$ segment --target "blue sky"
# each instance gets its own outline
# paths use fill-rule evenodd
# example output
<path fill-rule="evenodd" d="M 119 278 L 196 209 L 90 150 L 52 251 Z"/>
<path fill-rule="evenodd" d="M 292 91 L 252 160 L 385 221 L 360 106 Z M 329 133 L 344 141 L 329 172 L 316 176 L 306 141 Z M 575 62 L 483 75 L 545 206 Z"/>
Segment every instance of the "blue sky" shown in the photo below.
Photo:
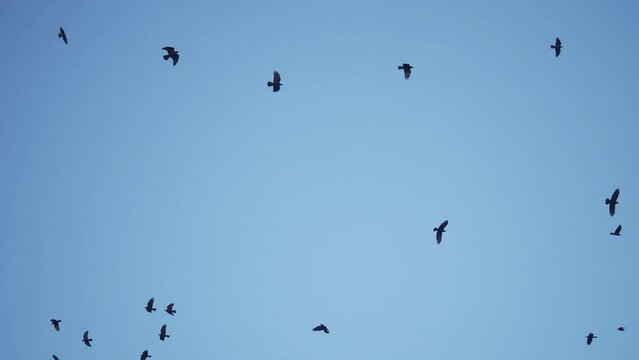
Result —
<path fill-rule="evenodd" d="M 639 288 L 636 283 L 638 242 L 637 142 L 639 34 L 636 23 L 639 5 L 631 1 L 457 1 L 330 1 L 184 1 L 79 1 L 57 2 L 7 0 L 0 3 L 0 28 L 3 34 L 0 137 L 0 306 L 3 310 L 3 357 L 15 359 L 134 359 L 147 348 L 154 359 L 223 359 L 557 359 L 636 358 L 639 354 Z M 173 46 L 182 54 L 177 67 L 162 60 L 163 46 Z M 612 219 L 603 201 L 619 186 L 620 203 Z M 274 95 L 266 85 L 274 69 L 282 73 L 282 90 Z M 442 244 L 436 245 L 432 229 L 447 218 L 450 222 Z M 396 67 L 405 61 L 415 66 L 409 82 Z M 565 45 L 558 59 L 549 46 L 558 35 Z M 92 349 L 81 344 L 82 331 L 89 329 L 94 340 Z M 152 295 L 159 310 L 150 315 L 142 309 Z M 320 322 L 332 329 L 329 335 L 309 331 Z M 166 322 L 170 339 L 161 343 L 156 335 Z M 59 25 L 69 34 L 68 46 L 56 38 Z M 63 319 L 59 334 L 48 325 L 51 318 Z M 175 302 L 176 317 L 159 311 Z M 591 347 L 584 344 L 590 331 L 599 335 Z M 607 235 L 622 223 L 622 237 Z"/>

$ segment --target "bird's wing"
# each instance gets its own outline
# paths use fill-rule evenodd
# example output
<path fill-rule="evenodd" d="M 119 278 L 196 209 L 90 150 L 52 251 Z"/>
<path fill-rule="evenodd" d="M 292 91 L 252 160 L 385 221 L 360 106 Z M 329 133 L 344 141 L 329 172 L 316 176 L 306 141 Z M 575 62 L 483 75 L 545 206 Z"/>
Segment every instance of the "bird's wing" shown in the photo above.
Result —
<path fill-rule="evenodd" d="M 59 360 L 57 356 L 55 355 L 53 355 L 53 359 L 55 360 Z"/>
<path fill-rule="evenodd" d="M 442 232 L 440 229 L 438 232 L 437 230 L 436 236 L 437 244 L 440 244 L 442 240 Z"/>
<path fill-rule="evenodd" d="M 313 331 L 323 331 L 323 326 L 319 325 L 321 326 L 317 326 L 313 328 Z"/>
<path fill-rule="evenodd" d="M 555 54 L 557 58 L 560 55 L 561 49 L 559 46 L 555 46 Z"/>
<path fill-rule="evenodd" d="M 88 331 L 85 331 L 83 335 L 83 339 L 86 340 L 88 339 L 88 332 L 90 331 L 86 330 Z"/>
<path fill-rule="evenodd" d="M 274 77 L 274 81 L 272 82 L 276 83 L 276 84 L 281 82 L 281 77 L 278 71 L 274 71 L 273 73 Z"/>
<path fill-rule="evenodd" d="M 174 47 L 166 47 L 162 48 L 162 49 L 168 52 L 173 52 L 175 50 Z"/>
<path fill-rule="evenodd" d="M 561 42 L 559 38 L 557 36 L 556 39 L 555 45 L 557 46 L 561 46 Z"/>
<path fill-rule="evenodd" d="M 613 202 L 611 201 L 609 205 L 609 210 L 610 216 L 614 216 L 615 212 L 616 206 L 615 202 Z"/>
<path fill-rule="evenodd" d="M 409 79 L 409 78 L 411 74 L 411 70 L 409 66 L 405 65 L 403 66 L 405 67 L 403 67 L 405 79 Z"/>
<path fill-rule="evenodd" d="M 154 302 L 154 298 L 152 298 L 148 300 L 147 305 L 148 308 L 152 308 Z"/>
<path fill-rule="evenodd" d="M 620 225 L 616 228 L 615 233 L 619 234 L 621 232 L 622 226 Z"/>
<path fill-rule="evenodd" d="M 166 332 L 166 324 L 162 326 L 161 329 L 161 334 L 165 334 Z"/>
<path fill-rule="evenodd" d="M 177 63 L 179 59 L 179 54 L 175 53 L 174 54 L 172 57 L 173 61 L 173 62 L 174 67 Z"/>
<path fill-rule="evenodd" d="M 620 192 L 619 188 L 617 188 L 613 193 L 611 198 L 611 202 L 616 202 L 619 196 Z"/>
<path fill-rule="evenodd" d="M 54 329 L 57 331 L 61 330 L 60 329 L 59 324 L 59 322 L 56 322 L 52 325 L 54 325 Z"/>
<path fill-rule="evenodd" d="M 441 232 L 442 231 L 446 228 L 446 227 L 448 224 L 448 220 L 445 220 L 440 226 L 439 228 Z"/>
<path fill-rule="evenodd" d="M 167 307 L 167 310 L 172 311 L 174 306 L 174 303 L 170 303 Z"/>
<path fill-rule="evenodd" d="M 587 340 L 587 345 L 590 345 L 592 342 L 592 338 L 588 337 Z"/>

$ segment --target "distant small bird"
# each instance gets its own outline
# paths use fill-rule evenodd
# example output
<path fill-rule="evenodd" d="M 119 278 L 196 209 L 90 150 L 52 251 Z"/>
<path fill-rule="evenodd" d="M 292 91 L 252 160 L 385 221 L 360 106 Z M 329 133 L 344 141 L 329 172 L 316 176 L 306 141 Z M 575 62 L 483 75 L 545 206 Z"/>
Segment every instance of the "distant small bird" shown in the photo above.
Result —
<path fill-rule="evenodd" d="M 94 340 L 88 337 L 90 336 L 88 335 L 89 331 L 88 330 L 84 332 L 83 337 L 83 341 L 85 345 L 90 347 L 92 346 L 90 342 Z"/>
<path fill-rule="evenodd" d="M 594 333 L 589 333 L 587 337 L 586 336 L 587 340 L 587 345 L 590 345 L 595 337 L 596 338 L 598 337 L 593 334 Z"/>
<path fill-rule="evenodd" d="M 167 51 L 167 55 L 163 55 L 164 60 L 169 60 L 167 59 L 171 58 L 173 62 L 173 66 L 175 66 L 177 63 L 179 59 L 179 51 L 177 51 L 173 48 L 175 47 L 165 47 L 161 49 Z"/>
<path fill-rule="evenodd" d="M 408 80 L 411 74 L 411 69 L 414 67 L 409 64 L 405 63 L 400 66 L 398 66 L 398 69 L 401 70 L 403 69 L 404 71 L 404 76 L 406 80 Z"/>
<path fill-rule="evenodd" d="M 320 325 L 313 328 L 313 331 L 322 331 L 326 333 L 327 334 L 329 334 L 329 330 L 324 324 L 320 324 Z"/>
<path fill-rule="evenodd" d="M 148 354 L 148 350 L 144 350 L 142 354 L 141 355 L 141 360 L 146 360 L 147 358 L 151 358 L 152 356 Z"/>
<path fill-rule="evenodd" d="M 447 231 L 445 229 L 448 224 L 448 220 L 445 220 L 439 227 L 435 227 L 432 231 L 436 232 L 436 236 L 437 244 L 440 244 L 442 240 L 442 233 Z"/>
<path fill-rule="evenodd" d="M 58 37 L 62 39 L 66 45 L 67 43 L 68 45 L 68 40 L 65 32 L 63 28 L 61 27 L 60 26 Z"/>
<path fill-rule="evenodd" d="M 614 216 L 616 208 L 616 204 L 618 204 L 617 200 L 621 191 L 618 187 L 613 193 L 610 199 L 606 198 L 605 203 L 607 205 L 609 205 L 609 210 L 610 216 Z"/>
<path fill-rule="evenodd" d="M 622 235 L 620 234 L 622 227 L 620 224 L 615 230 L 615 231 L 610 233 L 610 235 L 618 236 Z"/>
<path fill-rule="evenodd" d="M 153 307 L 154 302 L 154 298 L 150 298 L 152 299 L 149 299 L 145 308 L 147 312 L 152 313 L 154 311 L 156 311 L 156 308 Z"/>
<path fill-rule="evenodd" d="M 59 360 L 57 356 L 56 355 L 52 355 L 54 360 Z"/>
<path fill-rule="evenodd" d="M 175 303 L 170 303 L 167 307 L 165 311 L 166 312 L 171 315 L 174 315 L 176 312 L 176 310 L 173 310 L 174 304 Z"/>
<path fill-rule="evenodd" d="M 622 326 L 617 328 L 618 331 L 623 331 L 621 332 L 625 331 L 625 327 Z"/>
<path fill-rule="evenodd" d="M 280 90 L 280 86 L 282 85 L 281 81 L 281 77 L 278 71 L 274 71 L 273 74 L 273 81 L 268 81 L 267 84 L 268 87 L 273 87 L 273 92 L 277 92 Z"/>
<path fill-rule="evenodd" d="M 166 324 L 164 324 L 161 328 L 159 336 L 161 341 L 164 341 L 164 339 L 170 337 L 170 335 L 166 334 Z"/>
<path fill-rule="evenodd" d="M 60 331 L 60 324 L 61 320 L 51 319 L 51 323 L 56 331 Z"/>
<path fill-rule="evenodd" d="M 562 46 L 561 43 L 560 39 L 557 37 L 554 45 L 551 45 L 551 48 L 555 50 L 555 54 L 557 58 L 560 54 Z"/>

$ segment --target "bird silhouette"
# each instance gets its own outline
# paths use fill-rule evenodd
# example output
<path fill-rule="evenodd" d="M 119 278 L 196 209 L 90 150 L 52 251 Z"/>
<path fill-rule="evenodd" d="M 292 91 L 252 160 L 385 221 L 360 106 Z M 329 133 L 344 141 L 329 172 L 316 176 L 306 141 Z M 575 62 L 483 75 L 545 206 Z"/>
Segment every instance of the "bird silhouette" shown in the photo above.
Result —
<path fill-rule="evenodd" d="M 411 69 L 414 67 L 409 64 L 405 63 L 400 66 L 398 66 L 398 69 L 401 70 L 403 69 L 404 71 L 404 76 L 406 80 L 408 80 L 411 74 Z"/>
<path fill-rule="evenodd" d="M 432 231 L 436 232 L 436 236 L 437 244 L 440 244 L 442 240 L 442 233 L 447 231 L 445 229 L 448 224 L 448 220 L 445 220 L 439 227 L 435 227 Z"/>
<path fill-rule="evenodd" d="M 88 330 L 84 332 L 83 337 L 83 341 L 85 345 L 90 347 L 92 346 L 90 342 L 94 340 L 88 337 L 90 336 L 88 335 L 89 331 Z"/>
<path fill-rule="evenodd" d="M 174 315 L 176 312 L 176 310 L 173 310 L 174 304 L 175 303 L 170 303 L 167 307 L 165 311 L 166 312 L 171 315 Z"/>
<path fill-rule="evenodd" d="M 164 341 L 164 339 L 170 337 L 170 335 L 166 334 L 166 324 L 164 324 L 161 328 L 159 336 L 161 341 Z"/>
<path fill-rule="evenodd" d="M 622 235 L 620 234 L 622 227 L 620 224 L 615 230 L 615 231 L 610 233 L 610 235 L 618 236 Z"/>
<path fill-rule="evenodd" d="M 625 327 L 622 326 L 617 328 L 618 331 L 623 331 L 621 332 L 625 331 Z"/>
<path fill-rule="evenodd" d="M 66 45 L 67 43 L 68 45 L 68 40 L 65 32 L 63 28 L 61 26 L 59 29 L 58 37 L 62 39 Z"/>
<path fill-rule="evenodd" d="M 148 354 L 148 350 L 144 350 L 142 354 L 141 355 L 141 360 L 146 360 L 147 358 L 151 358 L 152 356 Z"/>
<path fill-rule="evenodd" d="M 606 198 L 605 203 L 607 205 L 609 205 L 609 210 L 610 216 L 614 216 L 616 208 L 616 204 L 618 204 L 617 200 L 621 191 L 618 187 L 613 193 L 610 199 Z"/>
<path fill-rule="evenodd" d="M 280 86 L 282 85 L 281 81 L 281 77 L 278 71 L 274 71 L 273 74 L 273 81 L 268 81 L 267 84 L 268 87 L 273 87 L 273 92 L 277 92 L 280 90 Z"/>
<path fill-rule="evenodd" d="M 561 43 L 560 39 L 557 37 L 554 45 L 551 45 L 551 48 L 555 50 L 555 54 L 557 58 L 560 54 L 562 46 Z"/>
<path fill-rule="evenodd" d="M 329 333 L 329 329 L 323 324 L 320 324 L 320 325 L 313 328 L 313 331 L 322 331 L 326 333 L 327 334 Z"/>
<path fill-rule="evenodd" d="M 595 337 L 596 338 L 598 337 L 593 334 L 594 333 L 589 333 L 587 337 L 586 336 L 587 340 L 587 345 L 590 345 Z"/>
<path fill-rule="evenodd" d="M 156 308 L 153 307 L 154 302 L 154 298 L 150 298 L 152 299 L 149 299 L 145 308 L 147 312 L 152 313 L 154 311 L 156 311 Z"/>
<path fill-rule="evenodd" d="M 60 324 L 61 320 L 51 319 L 50 318 L 51 323 L 56 331 L 60 331 Z"/>
<path fill-rule="evenodd" d="M 164 47 L 163 50 L 167 51 L 167 55 L 163 55 L 164 60 L 168 60 L 170 57 L 173 61 L 173 65 L 174 67 L 177 63 L 179 59 L 179 51 L 177 51 L 173 48 L 175 47 Z"/>
<path fill-rule="evenodd" d="M 56 355 L 52 355 L 54 360 L 59 360 L 59 359 Z"/>

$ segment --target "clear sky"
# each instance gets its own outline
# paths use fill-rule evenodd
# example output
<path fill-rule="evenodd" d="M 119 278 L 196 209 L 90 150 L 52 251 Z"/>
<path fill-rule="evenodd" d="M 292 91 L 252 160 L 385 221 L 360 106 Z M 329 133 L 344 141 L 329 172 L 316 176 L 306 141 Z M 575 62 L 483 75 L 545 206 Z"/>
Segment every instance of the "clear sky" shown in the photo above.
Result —
<path fill-rule="evenodd" d="M 154 359 L 302 360 L 349 359 L 630 359 L 639 357 L 639 286 L 638 282 L 639 154 L 639 41 L 637 1 L 176 1 L 58 1 L 1 0 L 0 8 L 3 55 L 0 59 L 0 293 L 2 358 L 9 359 L 135 359 L 147 348 Z M 611 218 L 603 201 L 618 187 L 622 189 L 616 216 Z M 176 67 L 162 59 L 162 47 L 174 46 L 182 55 Z M 275 69 L 282 73 L 282 91 L 273 93 L 265 86 Z M 437 245 L 432 229 L 447 218 L 450 222 L 441 245 Z M 549 47 L 558 35 L 565 45 L 559 59 Z M 408 82 L 397 66 L 407 61 L 415 67 Z M 89 329 L 94 340 L 92 349 L 81 344 L 82 332 Z M 159 311 L 149 315 L 143 308 L 152 295 Z M 156 334 L 164 323 L 172 337 L 161 343 Z M 330 335 L 310 331 L 321 322 L 331 329 Z M 69 45 L 57 38 L 58 26 L 66 28 Z M 51 318 L 63 319 L 59 334 L 48 324 Z M 173 301 L 177 314 L 173 318 L 161 310 Z M 589 331 L 599 336 L 590 347 L 584 343 Z M 622 223 L 622 237 L 608 235 Z"/>

